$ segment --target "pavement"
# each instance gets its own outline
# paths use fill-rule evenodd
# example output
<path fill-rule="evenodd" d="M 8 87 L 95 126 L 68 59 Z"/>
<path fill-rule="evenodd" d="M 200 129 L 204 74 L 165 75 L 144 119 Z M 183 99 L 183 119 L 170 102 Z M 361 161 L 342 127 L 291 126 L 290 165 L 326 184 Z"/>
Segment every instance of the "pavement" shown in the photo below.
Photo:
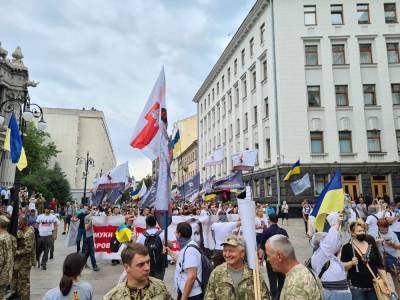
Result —
<path fill-rule="evenodd" d="M 58 286 L 60 280 L 62 275 L 62 267 L 64 259 L 68 254 L 76 251 L 74 247 L 70 248 L 65 248 L 65 242 L 66 236 L 60 232 L 55 245 L 54 259 L 49 260 L 46 271 L 36 268 L 32 268 L 31 273 L 31 300 L 37 300 L 42 299 L 45 293 L 50 289 Z M 95 272 L 90 269 L 84 269 L 81 276 L 81 280 L 89 282 L 94 287 L 94 300 L 100 299 L 116 284 L 123 269 L 122 265 L 112 266 L 110 261 L 99 261 L 98 265 L 101 271 Z M 291 219 L 288 226 L 281 226 L 287 230 L 290 238 L 295 247 L 296 255 L 301 264 L 311 255 L 311 250 L 305 234 L 304 224 L 302 219 Z M 175 298 L 176 292 L 174 285 L 174 278 L 175 266 L 170 266 L 167 270 L 164 281 L 168 289 Z M 263 275 L 268 283 L 264 266 L 261 269 Z M 90 263 L 90 259 L 88 259 L 88 263 L 91 269 Z M 61 224 L 60 229 L 64 226 Z"/>

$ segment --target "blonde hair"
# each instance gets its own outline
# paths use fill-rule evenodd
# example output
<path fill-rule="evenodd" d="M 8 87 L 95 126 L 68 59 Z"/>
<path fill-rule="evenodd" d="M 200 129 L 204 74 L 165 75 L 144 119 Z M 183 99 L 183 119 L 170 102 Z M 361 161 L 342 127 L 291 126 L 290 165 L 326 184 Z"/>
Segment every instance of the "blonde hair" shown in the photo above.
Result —
<path fill-rule="evenodd" d="M 367 233 L 368 228 L 368 224 L 367 224 L 361 219 L 357 219 L 356 221 L 351 223 L 349 228 L 351 233 L 355 233 L 354 232 L 357 226 L 358 226 L 362 227 Z"/>

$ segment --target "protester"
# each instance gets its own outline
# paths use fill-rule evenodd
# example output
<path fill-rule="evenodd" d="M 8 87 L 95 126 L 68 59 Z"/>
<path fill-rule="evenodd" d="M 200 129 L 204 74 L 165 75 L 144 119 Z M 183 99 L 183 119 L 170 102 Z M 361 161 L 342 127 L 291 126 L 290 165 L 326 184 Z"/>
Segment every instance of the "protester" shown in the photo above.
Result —
<path fill-rule="evenodd" d="M 84 281 L 80 281 L 79 278 L 85 264 L 85 258 L 81 254 L 77 253 L 71 253 L 65 258 L 63 266 L 63 275 L 60 281 L 59 286 L 48 291 L 44 296 L 44 300 L 73 300 L 77 299 L 82 300 L 91 300 L 93 296 L 93 290 L 92 286 L 88 283 Z"/>
<path fill-rule="evenodd" d="M 0 266 L 0 299 L 3 299 L 7 292 L 7 288 L 11 283 L 11 276 L 14 264 L 14 254 L 16 250 L 17 246 L 16 239 L 11 235 L 7 231 L 7 227 L 9 223 L 9 219 L 4 215 L 0 215 Z"/>
<path fill-rule="evenodd" d="M 57 229 L 60 222 L 55 215 L 51 215 L 49 209 L 45 208 L 44 214 L 38 215 L 37 220 L 39 233 L 38 246 L 38 268 L 42 267 L 43 271 L 47 269 L 46 266 L 48 259 L 49 252 L 51 247 L 52 241 L 57 239 Z M 43 255 L 40 262 L 40 257 L 43 252 Z"/>
<path fill-rule="evenodd" d="M 265 246 L 269 238 L 278 234 L 283 235 L 288 237 L 288 234 L 286 230 L 278 226 L 278 217 L 275 213 L 269 216 L 269 226 L 263 232 L 260 239 L 260 243 L 261 251 L 259 251 L 259 255 L 260 259 L 264 259 L 266 255 L 266 251 Z M 285 277 L 283 273 L 274 271 L 267 257 L 266 258 L 266 266 L 271 294 L 273 299 L 279 299 L 280 294 L 284 284 Z"/>
<path fill-rule="evenodd" d="M 256 217 L 255 221 L 256 225 L 256 239 L 258 248 L 260 247 L 261 241 L 261 237 L 264 230 L 267 226 L 267 222 L 268 222 L 266 218 L 264 218 L 264 210 L 262 207 L 258 207 L 256 213 Z"/>
<path fill-rule="evenodd" d="M 305 232 L 307 236 L 309 236 L 308 229 L 308 220 L 312 210 L 312 207 L 309 205 L 307 200 L 304 200 L 302 206 L 302 214 L 304 222 L 305 228 Z"/>
<path fill-rule="evenodd" d="M 148 215 L 145 220 L 146 224 L 146 231 L 140 234 L 136 240 L 136 242 L 145 245 L 149 253 L 150 259 L 150 276 L 154 277 L 158 279 L 162 280 L 164 279 L 166 264 L 165 266 L 166 259 L 163 249 L 164 238 L 163 231 L 156 229 L 157 222 L 155 217 L 151 215 Z"/>
<path fill-rule="evenodd" d="M 77 252 L 79 253 L 81 249 L 80 243 L 82 239 L 82 253 L 86 253 L 86 239 L 85 222 L 85 218 L 88 213 L 88 211 L 87 213 L 88 208 L 87 206 L 80 204 L 80 209 L 76 212 L 76 216 L 79 221 L 79 225 L 76 243 L 77 247 Z"/>
<path fill-rule="evenodd" d="M 89 256 L 90 256 L 91 263 L 93 271 L 99 271 L 96 260 L 95 255 L 95 249 L 93 237 L 93 227 L 92 220 L 93 214 L 91 211 L 89 214 L 85 216 L 85 230 L 86 242 L 85 261 L 85 265 Z"/>
<path fill-rule="evenodd" d="M 288 227 L 288 220 L 289 210 L 289 206 L 286 201 L 283 201 L 281 208 L 281 213 L 282 225 L 284 224 L 284 220 L 286 220 L 286 224 Z"/>
<path fill-rule="evenodd" d="M 193 300 L 203 300 L 203 292 L 199 281 L 202 277 L 202 266 L 201 253 L 194 247 L 191 245 L 198 245 L 193 241 L 191 240 L 192 230 L 191 225 L 185 222 L 177 223 L 176 232 L 176 236 L 180 249 L 179 253 L 174 252 L 167 248 L 168 254 L 174 258 L 176 262 L 175 281 L 177 288 L 178 296 L 177 300 L 184 300 L 188 299 Z"/>
<path fill-rule="evenodd" d="M 323 289 L 320 281 L 316 275 L 306 267 L 297 261 L 294 249 L 287 236 L 279 234 L 269 238 L 266 244 L 266 248 L 267 258 L 275 272 L 280 272 L 285 274 L 285 282 L 279 299 L 282 300 L 296 299 L 307 300 L 323 300 L 324 298 Z"/>
<path fill-rule="evenodd" d="M 210 277 L 207 287 L 204 299 L 207 300 L 219 300 L 255 299 L 255 292 L 253 272 L 248 266 L 245 260 L 245 243 L 242 237 L 233 234 L 226 236 L 222 244 L 225 262 L 214 269 Z M 260 283 L 261 299 L 271 299 L 267 286 L 260 273 Z"/>
<path fill-rule="evenodd" d="M 383 280 L 386 286 L 384 291 L 388 296 L 390 292 L 388 280 L 384 268 L 378 249 L 373 237 L 366 235 L 367 225 L 362 220 L 358 220 L 350 225 L 350 232 L 352 237 L 351 241 L 343 246 L 341 254 L 341 259 L 344 263 L 345 270 L 347 271 L 347 277 L 352 295 L 353 300 L 370 299 L 376 299 L 376 296 L 373 285 L 373 276 L 367 267 L 370 267 L 376 277 L 378 274 Z"/>
<path fill-rule="evenodd" d="M 361 219 L 363 219 L 365 221 L 367 217 L 367 212 L 368 214 L 366 203 L 365 205 L 364 200 L 362 196 L 362 194 L 358 199 L 358 205 L 357 203 L 356 208 Z"/>
<path fill-rule="evenodd" d="M 104 296 L 103 300 L 120 300 L 143 299 L 154 299 L 173 300 L 167 289 L 164 283 L 160 280 L 149 276 L 150 274 L 150 258 L 147 249 L 144 245 L 137 243 L 132 243 L 122 251 L 121 257 L 125 272 L 127 273 L 127 279 L 112 289 Z"/>

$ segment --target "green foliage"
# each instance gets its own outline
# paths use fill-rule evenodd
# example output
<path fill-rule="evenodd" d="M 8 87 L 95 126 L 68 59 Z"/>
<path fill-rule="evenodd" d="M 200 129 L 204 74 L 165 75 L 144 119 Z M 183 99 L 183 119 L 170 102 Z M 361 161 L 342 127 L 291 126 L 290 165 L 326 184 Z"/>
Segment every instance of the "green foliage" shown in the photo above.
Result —
<path fill-rule="evenodd" d="M 23 143 L 26 154 L 28 160 L 28 164 L 27 168 L 23 170 L 23 174 L 26 175 L 36 172 L 37 170 L 41 170 L 47 168 L 50 159 L 55 156 L 61 151 L 58 151 L 54 142 L 50 141 L 50 137 L 49 133 L 37 129 L 33 123 L 29 123 L 26 128 L 24 136 Z"/>

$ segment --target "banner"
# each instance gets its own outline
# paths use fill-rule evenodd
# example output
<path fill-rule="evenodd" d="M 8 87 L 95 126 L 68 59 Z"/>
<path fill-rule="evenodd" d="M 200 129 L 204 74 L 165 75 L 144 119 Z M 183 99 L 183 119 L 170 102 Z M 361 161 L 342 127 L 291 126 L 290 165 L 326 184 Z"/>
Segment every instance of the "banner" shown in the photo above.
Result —
<path fill-rule="evenodd" d="M 200 185 L 200 174 L 198 171 L 198 173 L 183 184 L 184 185 L 179 188 L 180 193 L 184 198 L 184 200 L 189 199 L 194 195 L 194 194 L 199 193 Z"/>
<path fill-rule="evenodd" d="M 218 148 L 220 149 L 216 149 L 213 153 L 205 162 L 205 166 L 212 166 L 222 164 L 224 159 L 224 148 Z"/>
<path fill-rule="evenodd" d="M 232 162 L 232 166 L 233 170 L 251 171 L 253 170 L 257 160 L 257 156 L 258 150 L 245 150 L 245 151 L 235 154 L 231 156 Z"/>
<path fill-rule="evenodd" d="M 76 246 L 76 243 L 78 231 L 79 225 L 79 221 L 74 222 L 71 220 L 68 231 L 67 237 L 65 241 L 65 247 L 69 247 Z"/>
<path fill-rule="evenodd" d="M 301 179 L 294 181 L 291 183 L 290 184 L 291 187 L 294 194 L 294 195 L 298 195 L 305 191 L 307 189 L 311 187 L 311 185 L 309 175 L 307 172 Z"/>
<path fill-rule="evenodd" d="M 159 179 L 155 178 L 152 183 L 149 189 L 148 189 L 146 193 L 143 197 L 140 202 L 143 207 L 154 207 L 155 202 L 156 198 L 157 188 L 158 184 L 158 180 Z"/>
<path fill-rule="evenodd" d="M 232 173 L 228 176 L 224 178 L 215 181 L 213 185 L 213 189 L 216 190 L 226 190 L 239 189 L 243 189 L 244 185 L 241 171 L 237 171 L 233 173 Z"/>

